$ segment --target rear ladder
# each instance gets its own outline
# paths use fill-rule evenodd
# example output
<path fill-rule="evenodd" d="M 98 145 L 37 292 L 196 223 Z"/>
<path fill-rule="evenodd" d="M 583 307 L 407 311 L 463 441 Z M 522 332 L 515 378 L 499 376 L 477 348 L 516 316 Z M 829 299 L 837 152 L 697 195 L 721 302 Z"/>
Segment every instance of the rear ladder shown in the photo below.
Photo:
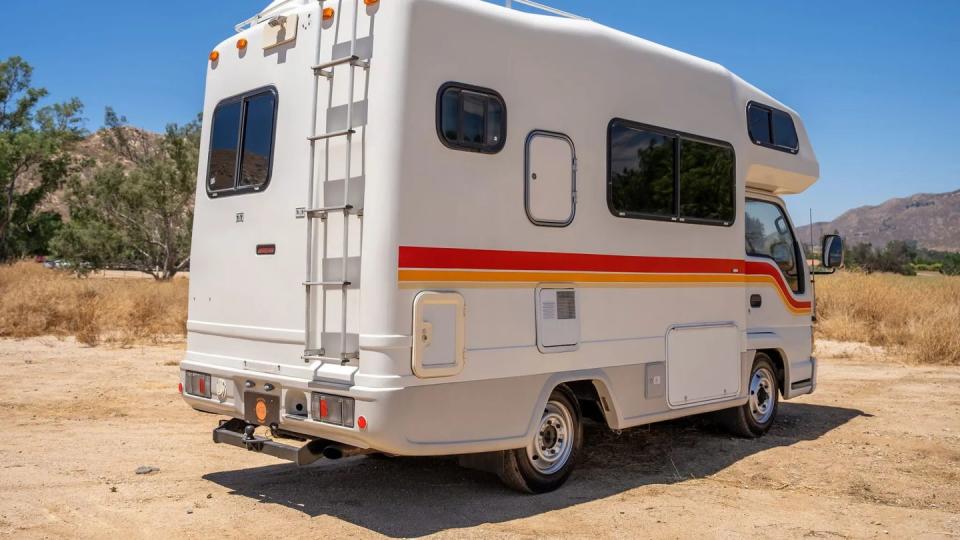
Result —
<path fill-rule="evenodd" d="M 352 283 L 348 279 L 349 241 L 350 236 L 349 215 L 362 216 L 362 209 L 350 204 L 351 167 L 353 155 L 353 137 L 356 133 L 353 123 L 355 95 L 356 69 L 369 69 L 369 63 L 357 55 L 357 34 L 360 0 L 353 0 L 353 7 L 349 55 L 321 63 L 322 45 L 322 29 L 317 43 L 315 63 L 311 68 L 313 75 L 313 97 L 311 123 L 311 136 L 307 137 L 310 149 L 307 206 L 302 213 L 307 223 L 306 246 L 306 278 L 303 283 L 305 291 L 305 334 L 303 360 L 308 363 L 317 360 L 345 363 L 359 357 L 359 351 L 347 350 L 347 325 L 348 289 Z M 345 137 L 345 171 L 342 204 L 318 206 L 316 199 L 317 185 L 317 152 L 319 143 Z M 332 100 L 334 76 L 338 66 L 349 66 L 348 94 L 345 129 L 317 134 L 321 77 L 327 80 L 328 92 Z M 328 216 L 334 213 L 341 214 L 343 219 L 341 246 L 342 250 L 342 260 L 339 279 L 318 279 L 315 228 L 318 221 L 323 229 L 323 236 L 327 237 Z M 339 355 L 335 356 L 329 355 L 321 342 L 324 328 L 319 328 L 320 340 L 316 333 L 315 293 L 322 292 L 321 309 L 325 310 L 327 293 L 338 288 L 341 296 Z M 319 0 L 321 13 L 324 2 L 330 0 Z M 324 265 L 319 263 L 322 274 Z M 329 177 L 329 167 L 326 173 Z"/>

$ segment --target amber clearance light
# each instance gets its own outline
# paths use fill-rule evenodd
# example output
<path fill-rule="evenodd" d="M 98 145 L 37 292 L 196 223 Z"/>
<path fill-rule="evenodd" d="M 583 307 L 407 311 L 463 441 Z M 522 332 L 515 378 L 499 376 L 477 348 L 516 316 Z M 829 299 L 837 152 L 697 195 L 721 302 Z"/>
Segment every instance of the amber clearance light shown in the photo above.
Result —
<path fill-rule="evenodd" d="M 212 62 L 216 62 L 219 58 L 219 52 L 215 50 L 209 54 L 209 60 Z"/>
<path fill-rule="evenodd" d="M 241 50 L 245 49 L 248 45 L 248 40 L 244 38 L 240 38 L 236 43 L 236 45 L 237 49 Z"/>
<path fill-rule="evenodd" d="M 325 22 L 334 18 L 335 12 L 334 8 L 328 7 L 323 9 L 322 13 L 322 17 Z"/>
<path fill-rule="evenodd" d="M 378 3 L 380 1 L 378 0 L 364 0 L 364 3 L 367 5 L 373 5 Z"/>

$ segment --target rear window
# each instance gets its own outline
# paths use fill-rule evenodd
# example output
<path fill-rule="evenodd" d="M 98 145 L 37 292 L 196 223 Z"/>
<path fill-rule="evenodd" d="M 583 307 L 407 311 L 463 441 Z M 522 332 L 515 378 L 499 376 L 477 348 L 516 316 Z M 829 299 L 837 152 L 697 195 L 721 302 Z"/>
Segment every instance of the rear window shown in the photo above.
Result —
<path fill-rule="evenodd" d="M 259 90 L 224 100 L 215 108 L 212 121 L 209 159 L 206 185 L 209 196 L 216 197 L 233 194 L 262 191 L 270 181 L 276 121 L 277 97 L 276 91 L 271 88 Z"/>
<path fill-rule="evenodd" d="M 495 91 L 458 83 L 446 83 L 439 91 L 437 109 L 437 130 L 442 143 L 446 146 L 453 149 L 493 154 L 498 152 L 503 148 L 506 137 L 506 108 L 502 97 Z"/>
<path fill-rule="evenodd" d="M 756 144 L 770 148 L 793 153 L 798 151 L 799 142 L 793 118 L 787 112 L 757 103 L 752 102 L 747 105 L 747 113 L 748 133 L 752 141 Z"/>

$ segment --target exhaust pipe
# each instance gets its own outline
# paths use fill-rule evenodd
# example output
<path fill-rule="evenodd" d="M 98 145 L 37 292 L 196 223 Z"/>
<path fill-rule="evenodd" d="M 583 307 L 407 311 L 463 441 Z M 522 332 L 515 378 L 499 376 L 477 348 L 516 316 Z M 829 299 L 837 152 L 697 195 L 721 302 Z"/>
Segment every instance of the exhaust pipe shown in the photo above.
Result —
<path fill-rule="evenodd" d="M 332 444 L 325 447 L 322 451 L 322 455 L 329 460 L 334 460 L 359 455 L 374 453 L 374 451 L 370 449 L 365 449 L 339 444 Z"/>

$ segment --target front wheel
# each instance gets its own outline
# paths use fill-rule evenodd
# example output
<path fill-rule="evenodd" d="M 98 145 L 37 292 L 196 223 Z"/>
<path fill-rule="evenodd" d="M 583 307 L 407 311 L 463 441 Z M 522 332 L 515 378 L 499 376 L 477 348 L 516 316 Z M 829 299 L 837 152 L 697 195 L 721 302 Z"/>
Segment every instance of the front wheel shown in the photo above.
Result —
<path fill-rule="evenodd" d="M 504 483 L 519 491 L 530 493 L 543 493 L 555 490 L 564 483 L 572 471 L 580 452 L 583 436 L 580 410 L 575 396 L 565 387 L 559 387 L 553 391 L 544 409 L 538 426 L 526 448 L 505 451 L 499 476 Z"/>
<path fill-rule="evenodd" d="M 746 404 L 736 408 L 720 411 L 720 419 L 730 432 L 741 437 L 750 438 L 760 437 L 768 431 L 774 422 L 778 406 L 778 387 L 776 370 L 770 357 L 763 353 L 757 352 L 748 383 L 749 398 Z"/>

